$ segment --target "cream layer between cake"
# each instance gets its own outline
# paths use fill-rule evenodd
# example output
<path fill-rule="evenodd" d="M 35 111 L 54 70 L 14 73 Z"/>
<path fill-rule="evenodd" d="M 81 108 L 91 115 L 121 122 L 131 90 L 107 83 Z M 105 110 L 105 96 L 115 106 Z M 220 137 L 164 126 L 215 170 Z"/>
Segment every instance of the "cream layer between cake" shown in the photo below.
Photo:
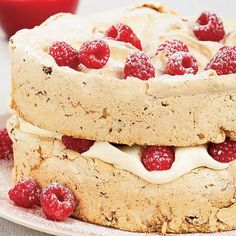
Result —
<path fill-rule="evenodd" d="M 229 164 L 217 162 L 208 154 L 206 145 L 202 145 L 194 147 L 175 147 L 175 160 L 170 170 L 162 171 L 148 171 L 143 165 L 141 161 L 141 155 L 142 147 L 137 145 L 133 146 L 129 146 L 125 145 L 120 147 L 115 146 L 107 142 L 96 141 L 94 145 L 87 151 L 80 154 L 82 157 L 89 158 L 95 158 L 112 165 L 116 168 L 128 171 L 133 174 L 145 180 L 150 183 L 157 184 L 164 184 L 173 181 L 199 167 L 205 167 L 216 170 L 222 170 L 228 168 Z M 16 116 L 12 116 L 8 122 L 8 129 L 10 134 L 10 130 L 15 129 L 15 137 L 12 137 L 13 141 L 15 139 L 30 142 L 30 137 L 35 135 L 44 138 L 52 138 L 61 141 L 62 134 L 45 130 L 37 127 Z M 54 148 L 59 149 L 54 152 L 60 152 L 67 148 L 61 142 Z M 73 156 L 77 153 L 71 150 L 70 150 Z"/>

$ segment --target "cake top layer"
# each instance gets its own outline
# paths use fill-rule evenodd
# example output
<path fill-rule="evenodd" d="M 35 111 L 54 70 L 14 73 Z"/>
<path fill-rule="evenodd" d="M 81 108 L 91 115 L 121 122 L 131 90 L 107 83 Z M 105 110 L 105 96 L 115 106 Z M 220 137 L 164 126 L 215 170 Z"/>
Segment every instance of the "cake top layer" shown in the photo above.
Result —
<path fill-rule="evenodd" d="M 210 69 L 205 69 L 209 62 L 223 45 L 236 45 L 236 21 L 222 19 L 225 34 L 219 42 L 211 41 L 200 41 L 193 32 L 197 18 L 183 18 L 164 8 L 161 4 L 143 3 L 135 6 L 83 18 L 68 14 L 59 14 L 52 17 L 40 26 L 30 30 L 22 30 L 10 39 L 13 62 L 13 77 L 12 108 L 25 120 L 47 130 L 56 131 L 60 133 L 90 139 L 127 144 L 154 144 L 184 146 L 202 144 L 210 141 L 217 142 L 223 141 L 226 135 L 234 136 L 236 129 L 233 118 L 233 114 L 236 110 L 233 102 L 235 100 L 236 80 L 235 74 L 217 75 L 217 71 Z M 70 45 L 76 50 L 80 51 L 86 41 L 101 39 L 108 45 L 110 52 L 110 58 L 101 69 L 92 69 L 82 63 L 75 69 L 65 66 L 59 66 L 49 52 L 51 45 L 56 41 L 64 41 Z M 147 63 L 151 64 L 155 70 L 155 77 L 144 81 L 134 76 L 125 76 L 124 70 L 127 58 L 136 53 L 140 54 L 140 50 L 129 43 L 115 40 L 104 36 L 107 29 L 118 22 L 129 26 L 141 42 L 143 52 L 148 56 Z M 180 40 L 189 50 L 189 54 L 195 58 L 194 64 L 197 68 L 194 73 L 179 75 L 171 75 L 166 72 L 169 56 L 166 51 L 158 51 L 158 47 L 167 40 Z M 219 115 L 219 111 L 224 113 Z"/>
<path fill-rule="evenodd" d="M 103 39 L 108 43 L 111 53 L 108 63 L 102 68 L 98 70 L 94 69 L 89 69 L 82 65 L 76 71 L 80 77 L 92 77 L 95 79 L 124 79 L 124 72 L 125 61 L 128 56 L 138 50 L 130 44 L 118 41 L 111 40 L 108 38 L 104 38 L 104 32 L 112 25 L 118 23 L 122 23 L 130 26 L 141 41 L 143 50 L 149 57 L 155 69 L 155 77 L 148 80 L 149 93 L 159 97 L 183 94 L 215 91 L 216 90 L 230 90 L 236 86 L 234 76 L 226 75 L 232 80 L 228 81 L 220 78 L 212 84 L 212 81 L 201 81 L 210 78 L 215 78 L 216 72 L 212 70 L 205 70 L 208 63 L 223 45 L 236 45 L 236 21 L 223 19 L 223 23 L 225 31 L 225 36 L 220 42 L 206 41 L 201 41 L 197 39 L 193 32 L 194 25 L 197 18 L 183 18 L 175 14 L 173 11 L 167 10 L 160 4 L 156 3 L 143 3 L 128 8 L 116 10 L 83 18 L 81 17 L 69 14 L 59 14 L 52 17 L 40 26 L 30 30 L 23 30 L 19 32 L 11 39 L 10 44 L 11 48 L 20 47 L 27 54 L 31 54 L 33 58 L 41 64 L 53 67 L 61 73 L 72 75 L 76 72 L 64 67 L 59 68 L 54 60 L 48 53 L 48 49 L 53 42 L 58 41 L 64 41 L 68 43 L 76 49 L 79 49 L 83 43 L 96 39 Z M 158 46 L 167 40 L 173 40 L 182 40 L 187 46 L 191 54 L 197 59 L 198 71 L 196 75 L 190 74 L 185 74 L 185 76 L 170 76 L 165 72 L 167 60 L 166 52 L 161 53 L 157 53 Z M 153 83 L 159 86 L 152 89 Z M 188 89 L 189 85 L 185 83 L 190 83 L 192 90 Z M 132 79 L 132 76 L 127 79 Z"/>

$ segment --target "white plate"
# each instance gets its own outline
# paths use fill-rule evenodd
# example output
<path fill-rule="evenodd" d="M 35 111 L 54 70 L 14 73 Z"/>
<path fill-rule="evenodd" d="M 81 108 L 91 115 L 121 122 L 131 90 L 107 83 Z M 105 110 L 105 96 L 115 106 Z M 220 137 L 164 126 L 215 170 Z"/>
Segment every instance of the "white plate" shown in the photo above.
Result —
<path fill-rule="evenodd" d="M 153 236 L 158 234 L 148 234 L 134 233 L 126 232 L 110 228 L 94 225 L 70 218 L 65 221 L 61 222 L 55 222 L 47 220 L 43 215 L 39 207 L 32 209 L 26 209 L 14 206 L 10 201 L 8 197 L 8 191 L 11 187 L 11 175 L 12 161 L 0 160 L 0 217 L 4 218 L 8 220 L 32 229 L 51 234 L 55 235 L 72 236 L 118 236 Z M 209 234 L 212 236 L 236 236 L 236 231 L 227 232 L 214 234 Z M 3 115 L 5 116 L 0 116 L 0 128 L 4 127 L 8 115 Z M 191 236 L 206 236 L 206 234 L 191 234 Z"/>

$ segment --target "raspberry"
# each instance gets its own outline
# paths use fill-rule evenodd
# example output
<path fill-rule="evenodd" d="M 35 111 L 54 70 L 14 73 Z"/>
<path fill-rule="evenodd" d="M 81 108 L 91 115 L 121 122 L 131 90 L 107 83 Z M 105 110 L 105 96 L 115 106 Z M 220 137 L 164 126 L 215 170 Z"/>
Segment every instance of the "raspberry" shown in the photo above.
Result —
<path fill-rule="evenodd" d="M 118 24 L 110 26 L 105 33 L 105 36 L 111 38 L 115 40 L 124 42 L 132 44 L 135 47 L 140 50 L 142 50 L 141 42 L 140 41 L 136 35 L 131 28 L 127 25 L 121 24 L 123 23 L 118 23 Z"/>
<path fill-rule="evenodd" d="M 210 143 L 208 146 L 208 151 L 211 156 L 217 161 L 223 163 L 228 163 L 232 161 L 236 160 L 236 141 L 233 141 L 228 138 L 226 138 L 226 140 L 222 143 L 218 144 Z"/>
<path fill-rule="evenodd" d="M 211 59 L 206 68 L 207 69 L 212 69 L 216 71 L 218 75 L 220 75 L 236 73 L 236 46 L 225 46 L 220 49 L 219 50 L 215 56 Z"/>
<path fill-rule="evenodd" d="M 34 206 L 39 205 L 40 201 L 40 195 L 41 191 L 35 181 L 34 182 L 31 178 L 27 178 L 19 181 L 8 193 L 10 200 L 12 200 L 15 204 L 15 205 L 26 208 L 30 208 Z"/>
<path fill-rule="evenodd" d="M 71 191 L 67 188 L 57 183 L 53 183 L 43 189 L 42 193 L 40 197 L 40 201 L 43 212 L 47 217 L 49 219 L 56 221 L 62 221 L 68 217 L 71 216 L 74 210 L 75 204 L 75 200 L 73 195 Z"/>
<path fill-rule="evenodd" d="M 95 141 L 91 140 L 76 138 L 69 136 L 63 135 L 62 137 L 62 141 L 65 146 L 70 149 L 77 152 L 81 153 L 85 152 L 89 150 L 92 145 L 93 147 L 93 145 Z"/>
<path fill-rule="evenodd" d="M 172 147 L 166 146 L 147 146 L 144 150 L 141 157 L 142 161 L 143 164 L 148 171 L 161 171 L 170 169 L 175 159 L 174 155 L 174 151 Z"/>
<path fill-rule="evenodd" d="M 201 14 L 197 20 L 193 30 L 194 33 L 197 38 L 202 41 L 218 41 L 222 40 L 225 34 L 224 27 L 222 21 L 215 13 L 207 12 L 206 12 L 201 13 Z"/>
<path fill-rule="evenodd" d="M 79 51 L 79 56 L 80 62 L 88 68 L 95 69 L 99 69 L 106 65 L 109 59 L 110 55 L 110 50 L 108 45 L 105 41 L 101 40 L 92 40 L 94 41 L 89 41 L 83 44 Z"/>
<path fill-rule="evenodd" d="M 12 159 L 13 157 L 13 151 L 12 144 L 13 144 L 8 134 L 6 129 L 4 129 L 0 131 L 0 159 Z"/>
<path fill-rule="evenodd" d="M 170 39 L 172 40 L 167 40 L 158 47 L 156 55 L 157 54 L 160 52 L 165 51 L 169 54 L 166 55 L 169 56 L 174 53 L 180 51 L 188 52 L 189 51 L 187 45 L 182 41 L 174 39 Z"/>
<path fill-rule="evenodd" d="M 68 44 L 65 42 L 54 42 L 51 47 L 50 45 L 49 52 L 49 53 L 54 59 L 58 65 L 59 66 L 67 66 L 73 69 L 77 69 L 78 65 L 79 65 L 78 52 Z"/>
<path fill-rule="evenodd" d="M 196 74 L 198 70 L 198 67 L 196 58 L 191 55 L 190 53 L 186 52 L 176 52 L 169 57 L 167 63 L 167 67 L 166 69 L 168 74 L 175 75 L 194 74 Z"/>
<path fill-rule="evenodd" d="M 142 52 L 138 51 L 130 55 L 129 56 L 126 60 L 124 70 L 125 78 L 130 77 L 134 77 L 138 78 L 142 80 L 147 80 L 151 78 L 155 77 L 155 70 L 150 60 L 147 55 Z"/>

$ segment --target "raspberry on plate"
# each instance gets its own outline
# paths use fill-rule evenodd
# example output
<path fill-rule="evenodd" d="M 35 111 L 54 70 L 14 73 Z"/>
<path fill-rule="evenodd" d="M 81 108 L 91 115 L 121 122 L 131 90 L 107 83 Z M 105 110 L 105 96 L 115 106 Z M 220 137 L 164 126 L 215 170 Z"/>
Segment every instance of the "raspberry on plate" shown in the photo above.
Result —
<path fill-rule="evenodd" d="M 57 183 L 53 183 L 51 184 L 45 188 L 43 190 L 40 197 L 40 201 L 43 212 L 47 217 L 48 219 L 56 221 L 62 221 L 66 219 L 67 217 L 71 216 L 74 210 L 75 205 L 75 201 L 73 193 L 67 188 Z"/>
<path fill-rule="evenodd" d="M 208 12 L 203 12 L 199 17 L 195 23 L 193 31 L 195 35 L 199 40 L 204 41 L 218 41 L 222 40 L 225 34 L 223 23 L 221 19 L 214 13 Z"/>
<path fill-rule="evenodd" d="M 232 161 L 236 160 L 236 141 L 233 141 L 228 138 L 226 138 L 226 140 L 222 143 L 217 144 L 211 143 L 208 146 L 208 151 L 212 158 L 219 162 L 224 163 L 228 163 Z"/>
<path fill-rule="evenodd" d="M 81 63 L 88 68 L 95 69 L 99 69 L 105 66 L 107 63 L 110 57 L 110 52 L 109 45 L 103 40 L 98 39 L 98 40 L 89 41 L 84 43 L 80 49 L 79 52 L 79 58 Z"/>
<path fill-rule="evenodd" d="M 121 23 L 118 23 L 118 24 L 110 26 L 105 33 L 105 36 L 111 38 L 115 40 L 124 42 L 132 44 L 135 47 L 140 50 L 142 50 L 142 48 L 141 43 L 139 39 L 133 31 L 129 26 Z"/>
<path fill-rule="evenodd" d="M 49 53 L 54 59 L 58 65 L 59 66 L 67 66 L 73 69 L 77 69 L 77 68 L 79 64 L 78 54 L 77 50 L 73 48 L 68 44 L 65 42 L 61 42 L 57 41 L 59 42 L 55 42 L 50 46 L 49 51 Z"/>
<path fill-rule="evenodd" d="M 0 131 L 0 159 L 12 159 L 13 157 L 13 151 L 12 144 L 13 144 L 10 138 L 6 129 L 4 129 Z"/>
<path fill-rule="evenodd" d="M 147 146 L 143 151 L 141 159 L 143 164 L 148 171 L 161 171 L 170 169 L 175 159 L 174 152 L 173 148 L 169 146 Z"/>
<path fill-rule="evenodd" d="M 168 55 L 166 56 L 169 56 L 174 53 L 180 51 L 188 52 L 189 51 L 187 46 L 183 41 L 174 39 L 170 39 L 172 40 L 167 40 L 163 43 L 158 46 L 156 54 L 160 53 L 158 52 L 166 51 Z"/>
<path fill-rule="evenodd" d="M 168 74 L 173 75 L 195 74 L 196 74 L 198 70 L 198 66 L 196 58 L 191 55 L 190 53 L 186 52 L 175 52 L 168 58 L 166 70 Z"/>
<path fill-rule="evenodd" d="M 63 135 L 62 138 L 62 143 L 68 148 L 74 151 L 81 153 L 85 152 L 89 150 L 92 145 L 93 147 L 93 145 L 95 141 L 91 140 L 76 138 L 69 136 Z"/>
<path fill-rule="evenodd" d="M 128 57 L 126 60 L 124 70 L 125 78 L 130 77 L 134 77 L 138 78 L 142 80 L 147 80 L 151 78 L 155 77 L 155 70 L 148 56 L 142 52 L 140 51 L 138 51 L 128 56 Z"/>
<path fill-rule="evenodd" d="M 12 200 L 15 204 L 15 205 L 26 208 L 30 208 L 34 206 L 39 205 L 40 201 L 40 195 L 41 191 L 36 182 L 30 178 L 26 178 L 19 181 L 8 193 L 10 200 Z"/>
<path fill-rule="evenodd" d="M 207 69 L 211 69 L 215 70 L 218 75 L 220 75 L 236 73 L 236 46 L 222 46 L 224 47 L 220 48 L 216 55 L 212 58 L 206 67 L 206 71 Z"/>

